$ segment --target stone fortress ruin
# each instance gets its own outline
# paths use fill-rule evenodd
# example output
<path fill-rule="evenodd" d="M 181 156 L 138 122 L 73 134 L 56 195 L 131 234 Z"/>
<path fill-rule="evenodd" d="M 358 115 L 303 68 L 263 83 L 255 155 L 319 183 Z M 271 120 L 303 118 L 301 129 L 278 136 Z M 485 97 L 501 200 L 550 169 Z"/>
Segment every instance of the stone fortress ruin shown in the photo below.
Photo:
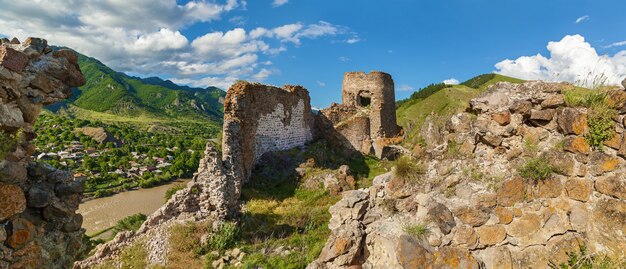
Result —
<path fill-rule="evenodd" d="M 368 74 L 361 72 L 349 72 L 345 73 L 342 85 L 342 104 L 332 104 L 329 108 L 322 110 L 318 122 L 321 135 L 330 142 L 351 150 L 365 154 L 374 154 L 379 158 L 385 157 L 390 139 L 397 137 L 401 134 L 401 129 L 397 124 L 395 110 L 395 101 L 394 84 L 391 75 L 381 72 L 373 71 Z"/>
<path fill-rule="evenodd" d="M 346 73 L 343 89 L 344 104 L 332 106 L 316 114 L 312 111 L 308 92 L 304 87 L 287 85 L 281 88 L 242 81 L 237 82 L 228 90 L 224 104 L 224 119 L 222 143 L 222 155 L 210 142 L 205 151 L 205 157 L 200 162 L 198 171 L 186 189 L 179 191 L 162 207 L 150 216 L 135 234 L 127 234 L 123 233 L 111 241 L 98 247 L 94 255 L 76 264 L 74 268 L 89 268 L 106 260 L 119 256 L 123 247 L 130 245 L 138 240 L 146 240 L 149 264 L 164 264 L 166 260 L 163 240 L 167 237 L 167 228 L 176 223 L 209 219 L 220 220 L 236 217 L 240 209 L 240 199 L 242 187 L 249 179 L 256 164 L 265 153 L 296 148 L 316 139 L 326 139 L 335 146 L 346 148 L 349 152 L 374 153 L 376 147 L 386 148 L 381 141 L 399 134 L 399 128 L 396 124 L 393 81 L 389 74 L 379 72 L 361 73 Z"/>

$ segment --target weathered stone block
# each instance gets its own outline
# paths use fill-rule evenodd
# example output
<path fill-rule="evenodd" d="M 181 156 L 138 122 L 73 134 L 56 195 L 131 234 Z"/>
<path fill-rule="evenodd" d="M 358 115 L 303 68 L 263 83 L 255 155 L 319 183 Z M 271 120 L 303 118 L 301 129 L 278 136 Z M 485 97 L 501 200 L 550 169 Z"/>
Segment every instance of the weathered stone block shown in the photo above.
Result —
<path fill-rule="evenodd" d="M 583 137 L 575 136 L 569 136 L 571 137 L 566 137 L 563 142 L 564 146 L 564 150 L 574 153 L 579 153 L 587 155 L 591 152 L 591 148 L 588 143 L 587 143 Z"/>
<path fill-rule="evenodd" d="M 466 207 L 462 207 L 454 210 L 456 217 L 460 219 L 464 223 L 470 225 L 474 227 L 481 226 L 489 220 L 490 214 L 490 209 L 486 208 Z"/>
<path fill-rule="evenodd" d="M 476 231 L 478 235 L 480 245 L 485 246 L 492 246 L 497 244 L 503 241 L 506 237 L 506 231 L 503 225 L 486 225 L 477 228 Z"/>
<path fill-rule="evenodd" d="M 28 56 L 21 52 L 11 48 L 4 46 L 0 46 L 0 65 L 14 72 L 21 73 L 28 64 L 29 60 Z"/>
<path fill-rule="evenodd" d="M 26 199 L 23 191 L 20 187 L 16 185 L 4 184 L 0 184 L 0 222 L 16 214 L 20 213 L 24 211 L 26 207 Z"/>
<path fill-rule="evenodd" d="M 566 189 L 568 196 L 572 199 L 584 202 L 588 201 L 589 197 L 593 191 L 592 182 L 588 180 L 584 179 L 569 179 L 566 184 Z"/>
<path fill-rule="evenodd" d="M 617 198 L 626 200 L 626 181 L 618 176 L 611 176 L 607 177 L 601 177 L 595 180 L 595 187 L 598 192 Z"/>
<path fill-rule="evenodd" d="M 562 109 L 559 115 L 558 120 L 558 124 L 561 132 L 565 135 L 580 135 L 585 133 L 588 131 L 587 116 L 586 114 L 575 108 L 566 107 Z"/>
<path fill-rule="evenodd" d="M 512 206 L 516 203 L 524 201 L 526 193 L 526 185 L 523 179 L 519 178 L 515 178 L 504 182 L 498 190 L 497 195 L 498 205 L 507 207 Z"/>
<path fill-rule="evenodd" d="M 548 121 L 552 120 L 554 116 L 556 111 L 553 109 L 546 109 L 544 110 L 532 110 L 530 115 L 530 119 L 532 120 L 541 121 Z"/>
<path fill-rule="evenodd" d="M 507 111 L 502 111 L 504 112 L 500 112 L 494 113 L 492 115 L 492 120 L 493 120 L 500 125 L 504 126 L 507 125 L 511 122 L 511 116 L 509 112 Z"/>

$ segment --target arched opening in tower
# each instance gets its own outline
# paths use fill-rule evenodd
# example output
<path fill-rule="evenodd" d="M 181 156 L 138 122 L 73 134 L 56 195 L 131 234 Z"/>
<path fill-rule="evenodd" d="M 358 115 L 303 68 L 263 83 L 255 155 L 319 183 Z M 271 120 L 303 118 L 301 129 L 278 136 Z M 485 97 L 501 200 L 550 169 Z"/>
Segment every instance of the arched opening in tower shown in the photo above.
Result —
<path fill-rule="evenodd" d="M 370 92 L 366 91 L 362 91 L 361 93 L 360 91 L 357 97 L 357 101 L 358 105 L 362 107 L 366 107 L 370 106 L 371 102 L 371 96 Z"/>

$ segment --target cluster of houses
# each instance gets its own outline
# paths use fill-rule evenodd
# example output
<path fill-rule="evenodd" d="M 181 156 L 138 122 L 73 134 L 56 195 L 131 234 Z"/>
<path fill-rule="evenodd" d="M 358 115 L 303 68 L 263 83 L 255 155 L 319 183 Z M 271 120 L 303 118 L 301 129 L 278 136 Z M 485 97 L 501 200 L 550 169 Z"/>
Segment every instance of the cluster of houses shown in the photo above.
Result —
<path fill-rule="evenodd" d="M 55 144 L 51 143 L 46 146 L 51 151 L 41 153 L 36 156 L 37 160 L 57 160 L 63 166 L 68 166 L 68 160 L 71 160 L 80 165 L 86 156 L 97 158 L 107 154 L 105 153 L 111 150 L 107 148 L 100 150 L 93 148 L 84 148 L 82 144 L 78 141 L 72 141 L 70 144 L 55 152 L 56 148 Z M 118 168 L 114 171 L 107 173 L 112 174 L 116 174 L 126 178 L 132 178 L 141 176 L 148 172 L 156 174 L 163 173 L 162 169 L 173 165 L 169 162 L 173 161 L 174 157 L 170 155 L 163 157 L 150 157 L 145 154 L 140 154 L 136 152 L 131 152 L 132 158 L 129 162 L 130 168 Z M 82 173 L 77 173 L 73 176 L 77 179 L 87 179 L 89 175 Z M 141 161 L 150 158 L 154 160 L 154 165 L 146 165 Z M 99 171 L 87 171 L 92 176 L 96 177 L 100 176 Z M 165 148 L 169 152 L 173 152 L 177 150 L 176 146 L 175 148 Z"/>

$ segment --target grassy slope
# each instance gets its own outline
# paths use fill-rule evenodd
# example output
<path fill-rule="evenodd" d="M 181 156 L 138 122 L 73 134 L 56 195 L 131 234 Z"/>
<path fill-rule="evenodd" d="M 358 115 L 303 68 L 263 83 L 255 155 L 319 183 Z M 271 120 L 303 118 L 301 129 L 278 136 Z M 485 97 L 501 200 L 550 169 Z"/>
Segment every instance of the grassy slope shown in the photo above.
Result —
<path fill-rule="evenodd" d="M 447 118 L 451 115 L 465 110 L 468 106 L 468 101 L 498 82 L 505 81 L 516 83 L 524 82 L 521 80 L 496 74 L 484 74 L 471 79 L 459 85 L 443 87 L 437 87 L 437 90 L 431 92 L 427 95 L 421 95 L 417 94 L 411 99 L 400 101 L 396 112 L 399 126 L 402 126 L 407 134 L 406 144 L 414 144 L 418 142 L 419 138 L 419 130 L 427 116 L 432 114 L 440 116 L 442 120 Z"/>
<path fill-rule="evenodd" d="M 169 125 L 182 122 L 202 123 L 207 125 L 220 127 L 222 121 L 223 107 L 219 100 L 226 95 L 223 91 L 213 87 L 204 89 L 181 86 L 157 78 L 143 79 L 129 76 L 115 71 L 93 58 L 78 54 L 81 69 L 87 81 L 86 85 L 74 90 L 74 96 L 62 103 L 47 107 L 54 112 L 62 108 L 67 108 L 69 112 L 81 118 L 101 120 L 107 122 L 119 122 L 135 124 L 150 124 Z M 197 107 L 204 107 L 204 110 L 193 107 L 194 102 Z"/>

